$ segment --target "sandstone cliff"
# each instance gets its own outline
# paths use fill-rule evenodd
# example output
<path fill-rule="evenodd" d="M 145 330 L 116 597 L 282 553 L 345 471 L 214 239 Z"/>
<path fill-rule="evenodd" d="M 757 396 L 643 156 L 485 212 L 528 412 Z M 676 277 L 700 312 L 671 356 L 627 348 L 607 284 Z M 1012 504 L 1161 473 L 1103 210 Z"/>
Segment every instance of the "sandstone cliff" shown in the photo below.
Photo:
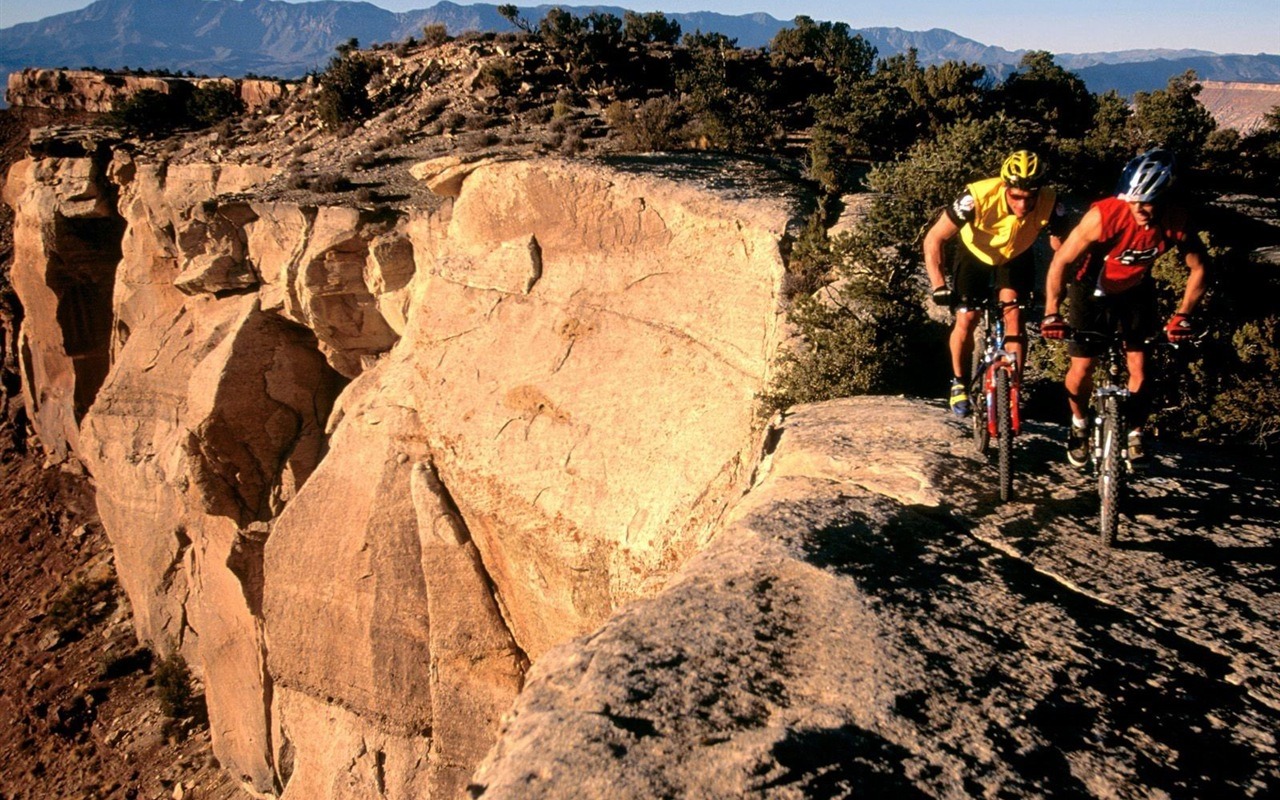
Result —
<path fill-rule="evenodd" d="M 755 405 L 780 337 L 781 243 L 795 210 L 784 198 L 764 200 L 598 165 L 550 160 L 482 162 L 424 176 L 452 195 L 439 211 L 395 213 L 253 201 L 251 191 L 272 173 L 249 165 L 169 164 L 91 146 L 74 157 L 34 156 L 12 168 L 4 197 L 16 210 L 14 279 L 28 313 L 20 348 L 27 397 L 42 444 L 54 460 L 77 454 L 94 474 L 101 514 L 144 642 L 184 652 L 203 677 L 217 757 L 254 792 L 301 798 L 360 795 L 376 784 L 388 797 L 454 796 L 495 738 L 498 718 L 516 696 L 531 658 L 599 626 L 624 602 L 651 594 L 712 535 L 749 476 L 761 429 Z"/>
<path fill-rule="evenodd" d="M 94 70 L 77 70 L 28 68 L 8 75 L 6 101 L 12 106 L 103 113 L 112 111 L 123 101 L 145 89 L 165 94 L 212 84 L 226 85 L 236 93 L 250 111 L 264 108 L 287 97 L 299 84 L 270 79 L 194 78 L 142 76 L 106 73 Z"/>

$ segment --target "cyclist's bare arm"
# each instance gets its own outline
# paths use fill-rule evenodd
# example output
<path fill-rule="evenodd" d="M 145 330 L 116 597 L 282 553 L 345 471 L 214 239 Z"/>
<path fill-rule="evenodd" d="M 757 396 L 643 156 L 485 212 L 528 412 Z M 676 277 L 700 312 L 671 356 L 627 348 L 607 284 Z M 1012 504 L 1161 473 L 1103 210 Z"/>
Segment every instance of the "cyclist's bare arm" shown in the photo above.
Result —
<path fill-rule="evenodd" d="M 1202 247 L 1190 247 L 1183 250 L 1183 259 L 1190 272 L 1185 290 L 1176 312 L 1182 314 L 1191 314 L 1194 310 L 1204 295 L 1207 288 L 1207 256 Z"/>
<path fill-rule="evenodd" d="M 953 222 L 947 214 L 943 213 L 930 228 L 926 235 L 924 242 L 924 254 L 925 266 L 932 289 L 942 288 L 947 284 L 943 268 L 943 262 L 944 244 L 959 233 L 960 228 Z"/>
<path fill-rule="evenodd" d="M 1056 251 L 1049 267 L 1045 291 L 1045 307 L 1044 312 L 1046 316 L 1059 313 L 1061 298 L 1066 283 L 1068 267 L 1079 259 L 1090 245 L 1100 241 L 1102 234 L 1102 224 L 1101 213 L 1095 208 L 1091 208 Z"/>

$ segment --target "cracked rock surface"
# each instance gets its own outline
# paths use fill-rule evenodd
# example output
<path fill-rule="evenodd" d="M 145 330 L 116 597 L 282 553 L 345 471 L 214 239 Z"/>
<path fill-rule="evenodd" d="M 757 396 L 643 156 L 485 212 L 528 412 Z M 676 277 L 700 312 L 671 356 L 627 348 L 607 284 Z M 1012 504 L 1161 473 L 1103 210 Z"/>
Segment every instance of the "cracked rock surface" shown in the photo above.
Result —
<path fill-rule="evenodd" d="M 998 504 L 993 470 L 979 464 L 962 429 L 933 404 L 893 398 L 860 398 L 795 408 L 786 417 L 756 486 L 733 512 L 735 521 L 657 597 L 631 605 L 591 635 L 551 651 L 535 665 L 499 740 L 472 781 L 473 797 L 920 797 L 1028 796 L 1141 797 L 1270 796 L 1280 789 L 1275 682 L 1277 611 L 1274 536 L 1276 463 L 1255 459 L 1243 470 L 1212 452 L 1168 452 L 1137 482 L 1118 548 L 1104 552 L 1092 527 L 1096 502 L 1089 477 L 1060 467 L 1054 427 L 1034 427 L 1018 441 L 1019 501 Z"/>

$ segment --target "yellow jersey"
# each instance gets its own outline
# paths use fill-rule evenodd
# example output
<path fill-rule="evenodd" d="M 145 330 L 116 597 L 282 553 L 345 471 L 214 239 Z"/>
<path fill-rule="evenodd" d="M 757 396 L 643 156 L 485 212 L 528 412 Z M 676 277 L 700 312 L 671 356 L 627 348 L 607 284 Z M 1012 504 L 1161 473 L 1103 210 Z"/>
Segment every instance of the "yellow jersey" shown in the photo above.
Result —
<path fill-rule="evenodd" d="M 960 239 L 973 256 L 984 263 L 995 266 L 1005 263 L 1029 249 L 1039 234 L 1062 210 L 1057 208 L 1056 192 L 1049 188 L 1040 189 L 1035 207 L 1021 221 L 1015 217 L 1005 197 L 1005 185 L 999 177 L 969 183 L 965 192 L 948 210 L 948 215 L 960 228 Z"/>

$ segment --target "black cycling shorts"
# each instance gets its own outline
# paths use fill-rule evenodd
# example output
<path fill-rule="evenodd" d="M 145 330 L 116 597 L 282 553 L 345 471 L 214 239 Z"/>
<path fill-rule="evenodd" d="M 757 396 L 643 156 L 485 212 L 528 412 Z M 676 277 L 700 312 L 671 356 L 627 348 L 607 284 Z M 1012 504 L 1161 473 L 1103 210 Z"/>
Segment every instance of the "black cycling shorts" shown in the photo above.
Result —
<path fill-rule="evenodd" d="M 1098 296 L 1094 294 L 1093 287 L 1080 283 L 1071 283 L 1068 288 L 1068 323 L 1073 329 L 1105 333 L 1120 330 L 1127 346 L 1136 346 L 1156 332 L 1159 325 L 1154 282 L 1148 279 L 1134 287 L 1118 294 Z M 1068 351 L 1072 357 L 1095 358 L 1102 354 L 1106 343 L 1094 341 L 1083 343 L 1069 342 Z"/>
<path fill-rule="evenodd" d="M 1033 250 L 1029 249 L 1016 257 L 998 266 L 989 265 L 977 259 L 962 244 L 956 247 L 955 276 L 955 290 L 959 307 L 971 309 L 981 309 L 993 295 L 993 289 L 1013 289 L 1017 294 L 1019 300 L 1025 303 L 1030 296 L 1035 282 L 1035 260 Z"/>

